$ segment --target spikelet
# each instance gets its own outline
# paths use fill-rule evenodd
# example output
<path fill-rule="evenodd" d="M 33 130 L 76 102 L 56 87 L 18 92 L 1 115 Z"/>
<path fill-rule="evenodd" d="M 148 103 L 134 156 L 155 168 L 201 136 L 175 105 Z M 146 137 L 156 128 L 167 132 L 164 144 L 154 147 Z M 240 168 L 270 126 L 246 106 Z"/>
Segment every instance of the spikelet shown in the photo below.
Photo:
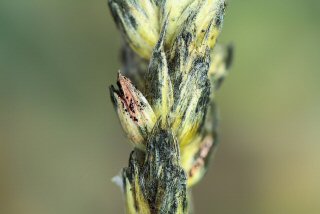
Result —
<path fill-rule="evenodd" d="M 128 45 L 123 48 L 123 59 L 125 75 L 131 78 L 133 82 L 119 72 L 118 79 L 118 89 L 111 85 L 110 90 L 111 98 L 123 129 L 134 148 L 130 156 L 129 166 L 123 170 L 120 176 L 126 202 L 127 213 L 143 213 L 158 214 L 162 213 L 185 214 L 190 212 L 189 189 L 199 181 L 206 173 L 211 154 L 215 152 L 218 145 L 217 124 L 217 108 L 215 102 L 215 94 L 226 76 L 232 60 L 233 52 L 232 46 L 215 45 L 222 27 L 226 5 L 225 0 L 109 0 L 109 7 L 116 23 Z"/>
<path fill-rule="evenodd" d="M 192 16 L 195 27 L 195 33 L 200 41 L 205 33 L 210 35 L 210 40 L 208 44 L 210 48 L 214 47 L 222 26 L 226 4 L 224 0 L 109 0 L 109 7 L 115 21 L 125 40 L 136 53 L 143 58 L 150 59 L 153 49 L 158 41 L 159 39 L 164 22 L 168 21 L 168 26 L 167 35 L 164 42 L 166 47 L 171 47 L 180 29 L 184 27 L 186 20 Z M 205 32 L 211 24 L 210 32 Z"/>

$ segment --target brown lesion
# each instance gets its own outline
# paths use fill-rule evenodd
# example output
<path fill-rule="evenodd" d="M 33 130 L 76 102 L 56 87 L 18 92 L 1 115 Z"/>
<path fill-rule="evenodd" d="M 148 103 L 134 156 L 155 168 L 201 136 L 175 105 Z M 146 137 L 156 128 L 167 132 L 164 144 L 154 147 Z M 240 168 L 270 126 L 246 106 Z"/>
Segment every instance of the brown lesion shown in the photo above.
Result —
<path fill-rule="evenodd" d="M 209 135 L 204 138 L 202 143 L 200 145 L 198 153 L 196 154 L 194 158 L 194 162 L 191 168 L 188 173 L 189 178 L 193 177 L 193 176 L 205 167 L 206 167 L 207 160 L 211 152 L 212 148 L 214 144 L 214 140 L 212 136 L 210 135 Z"/>
<path fill-rule="evenodd" d="M 138 123 L 139 121 L 139 117 L 138 113 L 143 111 L 145 105 L 141 102 L 139 96 L 141 96 L 139 91 L 135 88 L 130 80 L 124 76 L 119 72 L 118 75 L 118 79 L 117 84 L 119 88 L 119 90 L 114 92 L 116 92 L 116 93 L 119 97 L 123 106 L 123 107 L 133 121 Z"/>

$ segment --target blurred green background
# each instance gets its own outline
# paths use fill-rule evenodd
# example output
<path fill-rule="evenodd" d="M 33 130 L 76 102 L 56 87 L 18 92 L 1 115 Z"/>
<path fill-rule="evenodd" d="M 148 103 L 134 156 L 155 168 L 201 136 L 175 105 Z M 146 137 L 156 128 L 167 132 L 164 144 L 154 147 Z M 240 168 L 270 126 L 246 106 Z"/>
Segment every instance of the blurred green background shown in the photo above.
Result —
<path fill-rule="evenodd" d="M 116 82 L 116 72 L 120 67 L 118 50 L 121 44 L 121 39 L 107 8 L 106 0 L 89 1 L 61 0 L 0 0 L 0 214 L 88 214 L 123 213 L 122 197 L 118 188 L 110 181 L 127 163 L 130 148 L 118 122 L 107 92 L 107 86 Z M 320 40 L 320 0 L 297 0 L 243 1 L 231 0 L 228 8 L 223 33 L 219 41 L 225 43 L 232 42 L 236 48 L 235 60 L 232 70 L 218 96 L 221 119 L 221 145 L 206 177 L 194 190 L 196 213 L 251 214 L 320 214 L 320 208 Z"/>

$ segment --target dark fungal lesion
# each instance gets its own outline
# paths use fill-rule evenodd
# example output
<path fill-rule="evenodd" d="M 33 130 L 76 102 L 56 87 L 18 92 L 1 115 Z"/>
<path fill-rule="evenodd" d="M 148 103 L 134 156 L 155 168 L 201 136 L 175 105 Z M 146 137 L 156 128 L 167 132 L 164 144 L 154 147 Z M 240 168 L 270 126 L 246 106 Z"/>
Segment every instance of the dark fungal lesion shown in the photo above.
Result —
<path fill-rule="evenodd" d="M 217 8 L 217 13 L 215 19 L 215 23 L 218 28 L 221 28 L 224 20 L 224 15 L 226 10 L 227 4 L 227 2 L 225 1 L 221 1 Z"/>
<path fill-rule="evenodd" d="M 134 17 L 132 16 L 128 16 L 128 19 L 131 26 L 135 29 L 137 29 L 137 23 Z"/>
<path fill-rule="evenodd" d="M 156 110 L 165 111 L 163 108 L 170 109 L 173 102 L 173 94 L 172 83 L 169 74 L 169 68 L 167 60 L 167 55 L 165 51 L 165 39 L 167 27 L 167 19 L 163 25 L 159 40 L 153 50 L 148 70 L 145 77 L 146 83 L 146 89 L 145 93 L 149 102 Z M 166 106 L 162 106 L 163 102 L 167 104 Z"/>
<path fill-rule="evenodd" d="M 124 21 L 128 23 L 132 28 L 136 29 L 137 27 L 137 23 L 135 19 L 132 14 L 127 12 L 128 11 L 130 11 L 130 6 L 134 5 L 134 2 L 130 0 L 110 0 L 108 1 L 109 7 L 114 18 L 115 23 L 120 27 L 120 25 L 123 30 L 123 24 L 121 18 L 119 17 L 120 13 L 125 17 L 122 18 L 126 19 Z M 135 6 L 137 6 L 136 3 Z"/>
<path fill-rule="evenodd" d="M 210 82 L 208 78 L 208 71 L 210 64 L 210 55 L 208 49 L 203 56 L 198 56 L 193 59 L 190 55 L 188 56 L 189 60 L 192 60 L 191 66 L 187 72 L 187 76 L 186 80 L 182 81 L 182 79 L 174 81 L 175 93 L 175 101 L 173 107 L 173 111 L 177 111 L 179 108 L 179 112 L 183 115 L 182 121 L 188 120 L 185 122 L 192 124 L 191 120 L 199 118 L 200 122 L 200 126 L 198 127 L 198 131 L 201 130 L 204 123 L 210 96 L 211 91 L 211 87 Z M 185 112 L 191 112 L 191 118 L 185 118 Z M 188 96 L 191 94 L 195 94 L 193 93 L 198 92 L 199 96 Z M 191 101 L 192 103 L 197 102 L 195 107 L 191 105 Z M 184 108 L 182 109 L 180 108 L 183 103 Z"/>
<path fill-rule="evenodd" d="M 116 90 L 114 86 L 112 84 L 109 88 L 110 96 L 114 109 L 117 109 L 118 108 L 117 101 L 114 95 L 115 92 L 116 94 Z"/>
<path fill-rule="evenodd" d="M 132 187 L 132 193 L 135 200 L 135 206 L 138 213 L 139 213 L 139 203 L 136 199 L 136 191 L 135 180 L 138 179 L 138 184 L 142 192 L 144 199 L 147 203 L 150 209 L 150 213 L 160 214 L 165 213 L 170 213 L 174 214 L 181 213 L 177 211 L 183 211 L 183 213 L 187 213 L 188 206 L 186 185 L 187 181 L 187 176 L 180 164 L 180 151 L 178 142 L 172 132 L 159 127 L 160 121 L 158 121 L 149 138 L 146 147 L 146 153 L 137 150 L 133 151 L 130 156 L 129 166 L 123 170 L 123 177 L 128 179 Z"/>
<path fill-rule="evenodd" d="M 211 81 L 213 86 L 216 91 L 220 89 L 221 86 L 225 79 L 225 78 L 229 71 L 233 63 L 234 53 L 234 46 L 231 44 L 229 44 L 225 46 L 222 46 L 224 50 L 225 54 L 224 52 L 223 58 L 221 63 L 225 66 L 225 70 L 223 74 L 218 76 L 218 77 L 213 74 L 213 76 L 211 73 Z"/>
<path fill-rule="evenodd" d="M 226 63 L 226 68 L 227 70 L 230 69 L 231 66 L 233 61 L 234 55 L 234 46 L 231 44 L 230 43 L 227 47 L 227 56 L 225 61 Z"/>

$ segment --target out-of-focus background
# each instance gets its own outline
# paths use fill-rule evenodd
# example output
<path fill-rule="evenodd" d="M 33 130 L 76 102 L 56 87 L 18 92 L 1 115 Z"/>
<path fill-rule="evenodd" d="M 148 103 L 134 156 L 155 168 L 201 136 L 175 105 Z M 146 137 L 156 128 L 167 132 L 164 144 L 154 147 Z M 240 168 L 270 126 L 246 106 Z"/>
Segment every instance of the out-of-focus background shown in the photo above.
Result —
<path fill-rule="evenodd" d="M 111 178 L 125 166 L 131 149 L 122 132 L 109 98 L 107 87 L 116 81 L 116 73 L 120 67 L 118 50 L 121 44 L 120 36 L 112 20 L 105 0 L 90 1 L 60 0 L 56 1 L 42 0 L 0 0 L 0 214 L 90 214 L 123 213 L 122 195 L 117 187 L 111 183 Z M 320 214 L 320 50 L 320 0 L 299 0 L 241 1 L 231 0 L 228 8 L 220 43 L 232 42 L 236 49 L 235 60 L 232 70 L 218 95 L 221 119 L 221 145 L 206 177 L 194 190 L 196 213 L 251 214 Z"/>

